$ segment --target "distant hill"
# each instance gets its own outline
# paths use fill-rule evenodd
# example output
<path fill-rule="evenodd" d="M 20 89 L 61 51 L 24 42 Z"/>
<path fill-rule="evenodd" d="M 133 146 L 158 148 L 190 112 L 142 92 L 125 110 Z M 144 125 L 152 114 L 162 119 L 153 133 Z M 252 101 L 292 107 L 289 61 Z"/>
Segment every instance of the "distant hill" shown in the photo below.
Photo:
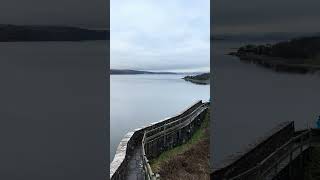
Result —
<path fill-rule="evenodd" d="M 96 40 L 106 40 L 110 39 L 109 30 L 93 30 L 75 27 L 59 26 L 52 26 L 30 25 L 16 25 L 2 24 L 0 27 L 0 42 L 6 42 L 29 41 L 73 41 Z"/>
<path fill-rule="evenodd" d="M 124 74 L 122 75 L 129 74 L 175 74 L 177 73 L 167 72 L 159 72 L 143 71 L 136 70 L 122 69 L 111 69 L 110 72 L 110 74 L 117 74 L 119 75 Z"/>
<path fill-rule="evenodd" d="M 244 42 L 242 43 L 251 42 L 270 42 L 285 41 L 299 37 L 313 36 L 317 36 L 320 34 L 318 33 L 308 33 L 280 32 L 264 32 L 266 33 L 260 32 L 262 33 L 238 33 L 240 34 L 226 33 L 214 34 L 212 38 L 210 39 L 215 41 L 222 40 L 227 41 Z"/>

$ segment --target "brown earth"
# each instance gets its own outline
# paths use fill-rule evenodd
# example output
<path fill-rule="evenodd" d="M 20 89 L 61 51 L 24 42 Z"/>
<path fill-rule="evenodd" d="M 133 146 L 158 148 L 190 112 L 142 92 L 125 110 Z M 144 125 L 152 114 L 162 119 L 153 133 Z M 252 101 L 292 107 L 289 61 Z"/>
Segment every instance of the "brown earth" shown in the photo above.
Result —
<path fill-rule="evenodd" d="M 209 132 L 207 127 L 205 131 L 206 138 L 202 139 L 189 149 L 173 158 L 168 161 L 161 164 L 159 173 L 162 180 L 210 180 L 209 155 Z"/>

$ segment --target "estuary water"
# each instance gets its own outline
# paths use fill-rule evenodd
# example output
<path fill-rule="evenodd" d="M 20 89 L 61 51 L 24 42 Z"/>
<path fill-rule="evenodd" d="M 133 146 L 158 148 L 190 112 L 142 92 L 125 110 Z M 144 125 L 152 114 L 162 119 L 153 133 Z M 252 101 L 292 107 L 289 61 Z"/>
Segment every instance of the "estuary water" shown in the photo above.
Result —
<path fill-rule="evenodd" d="M 107 41 L 87 41 L 85 42 L 20 42 L 0 43 L 0 84 L 0 140 L 1 144 L 0 153 L 0 179 L 15 180 L 25 179 L 40 180 L 66 180 L 75 179 L 79 180 L 98 179 L 104 179 L 106 146 L 106 139 L 104 135 L 106 122 L 105 117 L 106 111 L 104 107 L 106 90 L 105 86 L 105 65 L 107 53 Z"/>
<path fill-rule="evenodd" d="M 208 101 L 210 96 L 210 85 L 197 85 L 183 80 L 184 75 L 111 75 L 110 80 L 110 87 L 111 91 L 110 98 L 110 149 L 110 156 L 112 161 L 119 143 L 125 134 L 137 128 L 148 125 L 153 122 L 156 122 L 167 117 L 173 116 L 180 112 L 198 100 Z"/>
<path fill-rule="evenodd" d="M 244 150 L 249 144 L 253 143 L 281 122 L 288 121 L 294 121 L 297 129 L 315 125 L 316 118 L 320 113 L 320 74 L 299 74 L 281 73 L 252 64 L 241 62 L 238 58 L 225 54 L 247 43 L 238 43 L 223 41 L 213 41 L 213 60 L 215 76 L 214 93 L 214 103 L 213 128 L 211 132 L 212 141 L 211 148 L 213 167 L 218 165 L 231 155 L 235 154 Z"/>

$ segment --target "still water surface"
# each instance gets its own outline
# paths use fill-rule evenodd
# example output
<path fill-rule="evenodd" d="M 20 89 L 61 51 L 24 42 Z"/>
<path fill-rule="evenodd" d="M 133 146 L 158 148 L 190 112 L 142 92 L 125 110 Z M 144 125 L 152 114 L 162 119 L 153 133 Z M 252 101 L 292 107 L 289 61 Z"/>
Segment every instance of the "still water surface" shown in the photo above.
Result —
<path fill-rule="evenodd" d="M 110 86 L 111 90 L 110 99 L 110 122 L 110 139 L 111 147 L 110 156 L 112 161 L 117 147 L 120 141 L 126 133 L 135 129 L 174 115 L 180 112 L 193 103 L 198 100 L 208 101 L 210 94 L 209 90 L 210 86 L 208 85 L 198 85 L 187 82 L 182 79 L 183 75 L 111 75 L 110 80 Z"/>
<path fill-rule="evenodd" d="M 104 134 L 106 122 L 105 117 L 105 96 L 106 92 L 103 87 L 105 83 L 105 64 L 107 52 L 107 41 L 86 41 L 84 42 L 24 42 L 0 43 L 0 124 L 0 140 L 1 144 L 0 153 L 0 179 L 13 180 L 27 179 L 38 180 L 73 180 L 104 179 L 106 146 Z"/>
<path fill-rule="evenodd" d="M 282 121 L 294 121 L 296 128 L 305 128 L 309 125 L 315 125 L 315 121 L 320 112 L 320 74 L 311 75 L 280 73 L 253 64 L 249 64 L 239 61 L 237 57 L 230 56 L 225 54 L 241 46 L 241 43 L 237 43 L 218 41 L 213 42 L 213 60 L 215 76 L 214 93 L 214 110 L 213 121 L 214 127 L 211 133 L 212 140 L 211 146 L 213 156 L 211 156 L 214 166 L 218 164 L 229 156 L 245 149 L 248 144 L 252 143 Z"/>

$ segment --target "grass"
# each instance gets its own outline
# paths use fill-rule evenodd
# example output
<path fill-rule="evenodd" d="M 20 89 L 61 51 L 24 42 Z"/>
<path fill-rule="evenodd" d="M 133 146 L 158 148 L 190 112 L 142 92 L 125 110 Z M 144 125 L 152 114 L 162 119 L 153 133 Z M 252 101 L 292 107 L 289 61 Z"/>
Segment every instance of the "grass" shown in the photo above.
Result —
<path fill-rule="evenodd" d="M 305 180 L 319 180 L 320 178 L 320 149 L 319 147 L 315 147 L 317 148 L 312 149 L 311 158 L 311 160 L 305 164 Z"/>
<path fill-rule="evenodd" d="M 311 65 L 320 65 L 320 58 L 318 57 L 316 58 L 310 59 L 306 59 L 304 62 L 304 64 Z"/>
<path fill-rule="evenodd" d="M 186 143 L 169 150 L 162 153 L 156 158 L 151 160 L 150 162 L 151 168 L 152 168 L 154 172 L 159 172 L 162 164 L 169 161 L 173 158 L 180 154 L 182 154 L 190 149 L 199 142 L 204 139 L 208 137 L 208 133 L 206 133 L 207 128 L 208 129 L 210 121 L 209 122 L 210 117 L 209 112 L 210 111 L 209 109 L 199 129 L 197 129 L 193 135 Z"/>

